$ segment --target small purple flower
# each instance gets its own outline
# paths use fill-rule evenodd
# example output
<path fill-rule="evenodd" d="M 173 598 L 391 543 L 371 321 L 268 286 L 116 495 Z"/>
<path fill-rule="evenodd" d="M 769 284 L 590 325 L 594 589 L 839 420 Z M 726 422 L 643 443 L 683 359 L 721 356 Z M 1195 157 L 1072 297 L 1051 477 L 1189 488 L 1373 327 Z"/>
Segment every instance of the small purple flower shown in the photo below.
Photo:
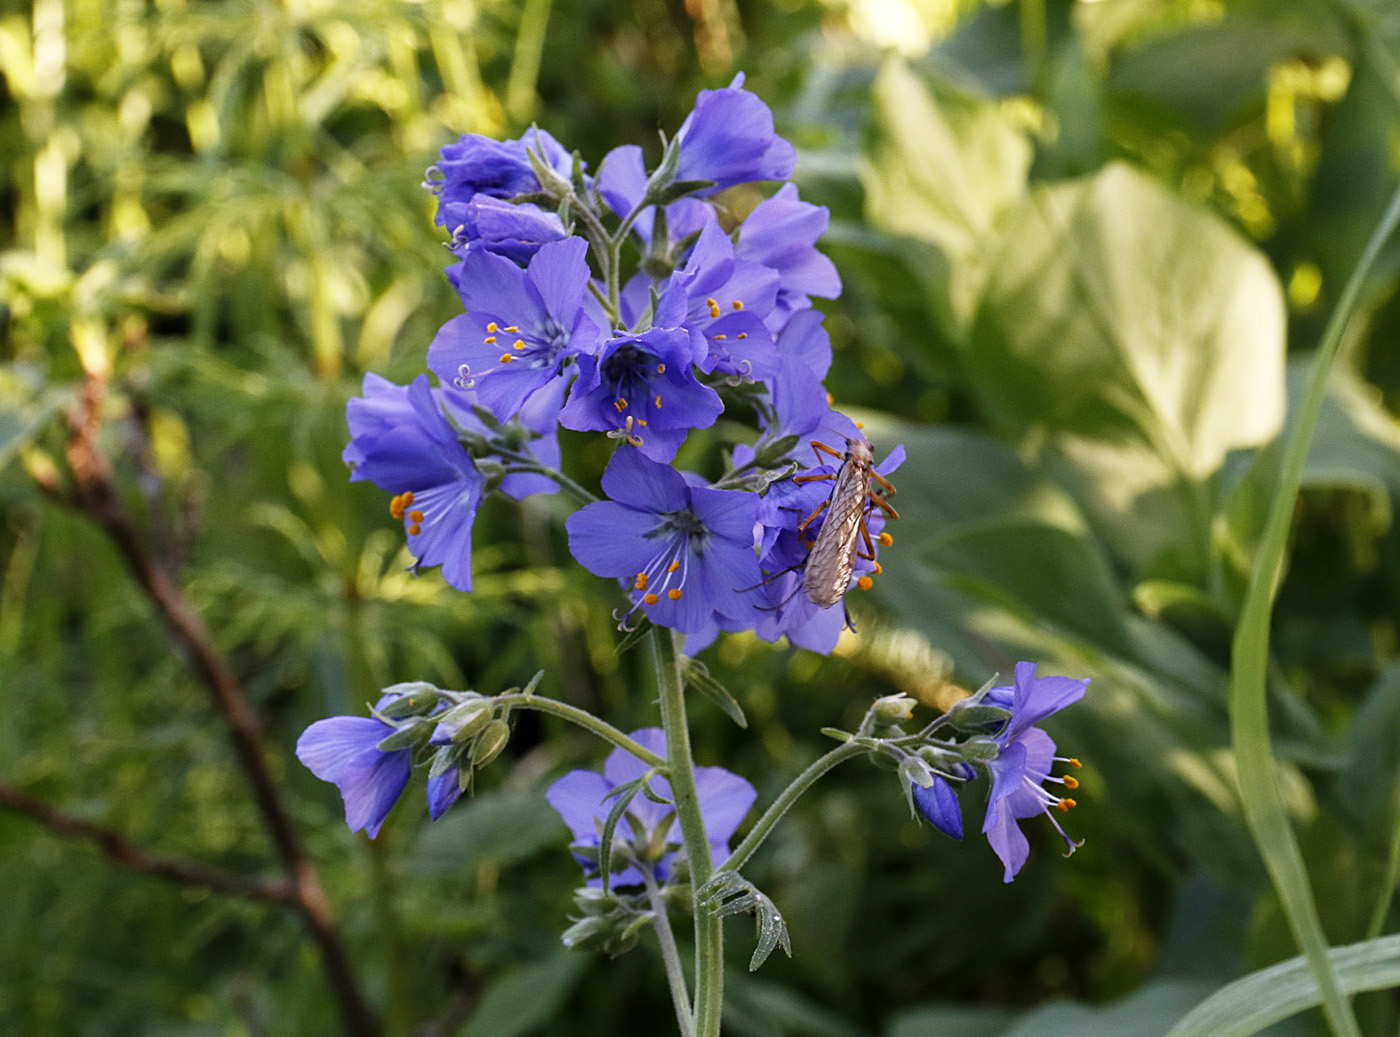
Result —
<path fill-rule="evenodd" d="M 579 237 L 542 245 L 524 270 L 506 258 L 481 250 L 469 250 L 459 269 L 456 282 L 467 312 L 446 322 L 427 352 L 429 365 L 445 383 L 474 389 L 481 404 L 502 421 L 517 413 L 532 395 L 571 373 L 566 369 L 572 358 L 595 350 L 600 332 L 585 312 L 584 299 L 590 274 L 586 260 L 587 243 Z"/>
<path fill-rule="evenodd" d="M 1049 781 L 1074 789 L 1079 784 L 1072 777 L 1058 778 L 1049 775 L 1055 761 L 1078 765 L 1077 761 L 1055 756 L 1055 742 L 1034 725 L 1082 698 L 1089 681 L 1059 676 L 1035 677 L 1036 663 L 1017 662 L 1014 685 L 992 689 L 985 698 L 988 704 L 1008 706 L 1012 714 L 994 740 L 1003 748 L 1000 755 L 986 764 L 993 778 L 983 831 L 1004 866 L 1004 881 L 1010 883 L 1028 858 L 1029 844 L 1017 821 L 1043 813 L 1049 817 L 1072 854 L 1081 844 L 1071 840 L 1048 810 L 1052 807 L 1063 811 L 1075 805 L 1071 798 L 1054 795 L 1042 786 Z"/>
<path fill-rule="evenodd" d="M 699 368 L 707 373 L 714 370 L 759 380 L 770 378 L 779 370 L 778 354 L 764 319 L 774 306 L 778 288 L 778 273 L 758 264 L 736 260 L 733 245 L 718 223 L 712 223 L 702 231 L 683 268 L 671 276 L 656 309 L 655 325 L 685 328 L 690 335 Z"/>
<path fill-rule="evenodd" d="M 690 429 L 712 426 L 724 407 L 716 391 L 696 381 L 692 367 L 694 359 L 690 337 L 683 329 L 654 328 L 640 334 L 618 334 L 607 340 L 596 356 L 584 355 L 579 358 L 579 376 L 559 417 L 564 427 L 577 430 L 604 430 L 624 435 L 629 442 L 655 461 L 671 461 Z"/>
<path fill-rule="evenodd" d="M 961 840 L 963 832 L 962 819 L 958 797 L 949 782 L 935 773 L 932 785 L 926 788 L 914 783 L 912 787 L 914 801 L 921 815 L 940 831 L 955 839 Z"/>
<path fill-rule="evenodd" d="M 454 231 L 469 219 L 464 208 L 480 195 L 505 200 L 520 195 L 542 190 L 529 158 L 528 150 L 535 150 L 547 166 L 567 178 L 572 173 L 572 156 L 547 131 L 531 129 L 517 140 L 501 141 L 475 134 L 465 134 L 455 143 L 442 147 L 438 163 L 428 171 L 430 177 L 423 185 L 439 197 L 439 205 L 436 222 Z"/>
<path fill-rule="evenodd" d="M 377 746 L 396 729 L 375 717 L 337 716 L 318 721 L 310 725 L 299 738 L 296 749 L 297 758 L 319 778 L 338 785 L 346 808 L 346 822 L 351 831 L 364 830 L 371 839 L 376 837 L 389 811 L 402 793 L 410 776 L 412 750 L 407 748 L 383 752 Z M 393 696 L 384 696 L 375 708 L 381 708 Z"/>
<path fill-rule="evenodd" d="M 590 770 L 573 770 L 552 784 L 545 796 L 570 829 L 576 846 L 600 847 L 602 828 L 614 802 L 606 795 L 617 786 L 642 777 L 649 767 L 622 749 L 616 749 L 607 757 L 602 775 Z M 615 838 L 632 846 L 633 863 L 611 878 L 611 886 L 642 885 L 645 879 L 638 867 L 650 867 L 656 882 L 667 881 L 677 851 L 671 847 L 680 843 L 679 826 L 675 824 L 670 784 L 662 777 L 653 777 L 647 785 L 664 803 L 654 802 L 643 793 L 634 797 L 615 831 Z M 746 780 L 720 767 L 697 767 L 696 780 L 699 803 L 714 866 L 718 866 L 729 856 L 729 842 L 756 799 L 756 789 Z M 630 737 L 660 756 L 666 753 L 665 734 L 659 727 L 633 731 Z M 590 874 L 586 881 L 593 886 L 601 885 L 601 876 Z M 587 873 L 595 868 L 589 861 L 579 858 Z"/>
<path fill-rule="evenodd" d="M 759 97 L 743 88 L 744 74 L 738 73 L 728 88 L 700 91 L 694 108 L 677 133 L 680 153 L 676 179 L 680 181 L 712 181 L 714 186 L 701 193 L 708 194 L 743 182 L 790 179 L 795 165 L 795 150 L 789 142 L 776 134 L 771 110 Z"/>
<path fill-rule="evenodd" d="M 474 248 L 501 255 L 520 265 L 526 264 L 545 243 L 565 240 L 568 236 L 565 226 L 558 215 L 528 203 L 512 203 L 481 194 L 458 208 L 460 221 L 453 231 L 452 250 L 462 257 Z"/>
<path fill-rule="evenodd" d="M 471 590 L 471 530 L 485 483 L 443 413 L 440 394 L 431 389 L 427 375 L 421 375 L 409 386 L 399 386 L 371 373 L 364 376 L 363 396 L 352 399 L 346 409 L 352 440 L 341 455 L 353 468 L 352 481 L 369 480 L 381 489 L 395 495 L 390 506 L 391 514 L 404 522 L 410 550 L 415 557 L 415 568 L 441 566 L 445 580 L 459 590 Z"/>
<path fill-rule="evenodd" d="M 742 223 L 734 253 L 738 259 L 757 263 L 776 271 L 779 280 L 776 303 L 768 318 L 769 327 L 776 333 L 782 329 L 793 315 L 811 307 L 811 296 L 832 299 L 840 295 L 841 282 L 833 262 L 815 248 L 815 243 L 828 226 L 829 214 L 827 208 L 800 201 L 796 186 L 788 183 L 773 196 L 758 205 Z"/>
<path fill-rule="evenodd" d="M 757 494 L 691 485 L 677 470 L 646 458 L 640 451 L 624 446 L 615 453 L 601 483 L 610 500 L 591 503 L 566 519 L 570 548 L 575 558 L 595 575 L 620 579 L 630 589 L 631 611 L 642 609 L 653 622 L 689 634 L 710 631 L 716 625 L 731 630 L 751 628 L 759 618 L 750 595 L 740 593 L 761 580 L 752 544 L 759 501 Z"/>

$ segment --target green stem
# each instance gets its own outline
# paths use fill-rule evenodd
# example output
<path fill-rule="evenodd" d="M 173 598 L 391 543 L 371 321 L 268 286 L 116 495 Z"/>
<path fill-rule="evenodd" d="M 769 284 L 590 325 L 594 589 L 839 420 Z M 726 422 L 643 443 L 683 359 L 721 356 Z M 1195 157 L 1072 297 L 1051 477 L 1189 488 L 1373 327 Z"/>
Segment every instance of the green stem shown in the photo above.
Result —
<path fill-rule="evenodd" d="M 1234 749 L 1245 815 L 1296 938 L 1318 983 L 1325 1014 L 1334 1033 L 1348 1037 L 1359 1037 L 1359 1029 L 1332 965 L 1304 862 L 1280 795 L 1268 726 L 1266 684 L 1272 603 L 1280 581 L 1292 517 L 1308 450 L 1324 401 L 1328 379 L 1367 273 L 1380 249 L 1400 221 L 1400 194 L 1397 190 L 1344 289 L 1311 366 L 1305 396 L 1286 441 L 1280 474 L 1258 553 L 1251 574 L 1232 648 L 1233 663 L 1229 702 Z"/>
<path fill-rule="evenodd" d="M 665 768 L 667 761 L 657 755 L 616 728 L 583 709 L 549 698 L 521 692 L 496 696 L 491 701 L 497 705 L 513 708 L 530 709 L 550 714 L 572 722 L 607 742 L 630 753 L 650 766 Z"/>
<path fill-rule="evenodd" d="M 1400 779 L 1396 780 L 1391 789 L 1391 842 L 1384 881 L 1367 930 L 1367 939 L 1377 939 L 1381 934 L 1392 903 L 1397 884 L 1400 880 Z"/>
<path fill-rule="evenodd" d="M 557 484 L 568 494 L 581 504 L 595 503 L 599 498 L 558 470 L 531 462 L 519 462 L 513 461 L 506 466 L 507 473 L 535 473 L 549 478 Z"/>
<path fill-rule="evenodd" d="M 855 742 L 846 742 L 829 751 L 802 771 L 783 791 L 766 810 L 740 844 L 720 867 L 721 871 L 739 871 L 795 802 L 826 773 L 847 760 L 866 753 L 867 749 Z"/>
<path fill-rule="evenodd" d="M 686 716 L 683 684 L 673 631 L 655 626 L 650 635 L 663 726 L 666 734 L 668 774 L 676 813 L 688 860 L 694 889 L 700 889 L 713 873 L 713 861 L 701 814 Z M 692 897 L 696 943 L 695 982 L 695 1037 L 718 1037 L 723 990 L 723 954 L 721 921 L 716 905 L 702 903 L 699 897 Z"/>
<path fill-rule="evenodd" d="M 694 1037 L 694 1024 L 686 981 L 681 964 L 679 952 L 669 922 L 667 906 L 649 866 L 639 869 L 643 877 L 652 911 L 652 920 L 663 960 L 681 1037 Z"/>

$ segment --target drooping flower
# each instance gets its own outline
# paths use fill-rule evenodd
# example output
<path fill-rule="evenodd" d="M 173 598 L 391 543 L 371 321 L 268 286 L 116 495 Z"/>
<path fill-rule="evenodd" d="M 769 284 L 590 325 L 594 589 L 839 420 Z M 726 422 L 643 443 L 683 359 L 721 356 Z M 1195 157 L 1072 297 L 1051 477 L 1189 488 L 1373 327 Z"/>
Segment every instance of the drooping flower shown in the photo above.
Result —
<path fill-rule="evenodd" d="M 541 245 L 525 271 L 506 258 L 485 251 L 469 250 L 459 269 L 456 282 L 467 312 L 448 321 L 439 331 L 428 352 L 428 365 L 446 383 L 474 390 L 480 403 L 502 421 L 517 413 L 533 394 L 572 374 L 567 368 L 573 358 L 596 350 L 599 329 L 585 313 L 584 300 L 589 278 L 586 241 L 576 237 Z"/>
<path fill-rule="evenodd" d="M 442 148 L 438 162 L 430 170 L 425 186 L 439 197 L 436 222 L 452 231 L 467 221 L 466 206 L 479 196 L 507 200 L 516 196 L 540 191 L 541 186 L 530 161 L 528 151 L 533 149 L 549 168 L 567 178 L 572 172 L 572 155 L 545 130 L 531 129 L 516 140 L 501 141 L 475 134 L 462 135 L 457 141 Z"/>
<path fill-rule="evenodd" d="M 485 482 L 443 413 L 439 394 L 431 389 L 427 375 L 421 375 L 407 387 L 397 385 L 373 374 L 365 375 L 362 397 L 352 398 L 346 409 L 352 439 L 341 456 L 353 467 L 352 481 L 369 480 L 381 489 L 395 495 L 390 506 L 391 514 L 404 522 L 416 568 L 441 566 L 445 580 L 459 590 L 471 590 L 471 531 Z"/>
<path fill-rule="evenodd" d="M 751 628 L 758 620 L 751 595 L 740 593 L 761 580 L 752 542 L 759 501 L 757 494 L 692 485 L 672 467 L 651 460 L 635 449 L 623 446 L 615 453 L 601 482 L 609 499 L 589 504 L 566 520 L 571 553 L 595 575 L 617 578 L 630 588 L 631 611 L 642 610 L 654 623 L 690 634 L 711 630 L 716 625 L 731 630 Z"/>
<path fill-rule="evenodd" d="M 921 815 L 940 831 L 955 839 L 961 840 L 963 832 L 962 817 L 958 798 L 950 783 L 939 775 L 933 774 L 933 784 L 927 787 L 914 784 L 912 790 L 914 801 Z"/>
<path fill-rule="evenodd" d="M 473 248 L 498 254 L 522 265 L 527 263 L 545 243 L 565 240 L 568 236 L 564 223 L 557 214 L 543 210 L 533 204 L 508 202 L 481 193 L 466 204 L 456 207 L 459 221 L 453 229 L 452 250 L 463 257 Z"/>
<path fill-rule="evenodd" d="M 397 749 L 386 752 L 378 748 L 379 743 L 396 731 L 394 727 L 375 717 L 335 716 L 312 723 L 299 738 L 296 749 L 297 758 L 319 778 L 338 785 L 346 808 L 346 822 L 351 831 L 364 830 L 371 839 L 376 837 L 388 813 L 405 788 L 411 772 L 411 748 Z M 375 708 L 382 708 L 394 696 L 384 696 Z"/>
<path fill-rule="evenodd" d="M 657 882 L 667 881 L 681 838 L 675 818 L 669 781 L 654 776 L 647 785 L 663 803 L 655 802 L 642 793 L 633 798 L 613 837 L 627 845 L 631 864 L 610 879 L 613 886 L 639 885 L 645 881 L 639 868 L 648 868 Z M 588 770 L 573 770 L 552 784 L 545 796 L 570 829 L 577 847 L 601 846 L 601 830 L 615 802 L 607 794 L 617 786 L 641 778 L 649 767 L 623 749 L 616 749 L 607 757 L 602 774 Z M 700 808 L 714 866 L 728 857 L 730 840 L 757 798 L 755 789 L 747 780 L 720 767 L 696 767 L 695 775 Z M 631 738 L 662 757 L 666 754 L 665 733 L 660 727 L 632 731 Z M 596 864 L 580 857 L 586 872 L 596 871 Z M 601 885 L 601 876 L 588 874 L 588 885 Z"/>
<path fill-rule="evenodd" d="M 654 461 L 671 461 L 690 429 L 711 426 L 725 408 L 717 393 L 694 378 L 692 343 L 684 329 L 658 327 L 639 334 L 617 334 L 608 339 L 595 356 L 584 355 L 579 358 L 579 376 L 559 417 L 565 428 L 617 432 Z"/>
<path fill-rule="evenodd" d="M 1073 798 L 1057 796 L 1043 787 L 1048 781 L 1072 790 L 1079 784 L 1072 776 L 1054 777 L 1050 773 L 1055 761 L 1078 767 L 1078 761 L 1055 756 L 1055 742 L 1034 725 L 1082 698 L 1089 681 L 1059 676 L 1035 677 L 1036 663 L 1019 662 L 1016 666 L 1014 685 L 992 689 L 984 701 L 1009 708 L 1012 714 L 994 740 L 1002 747 L 1000 755 L 986 764 L 993 779 L 983 831 L 1004 866 L 1004 882 L 1011 882 L 1027 858 L 1030 846 L 1017 821 L 1044 813 L 1050 819 L 1071 853 L 1080 845 L 1072 840 L 1049 812 L 1052 807 L 1064 812 L 1075 805 Z"/>
<path fill-rule="evenodd" d="M 771 110 L 758 96 L 743 88 L 744 74 L 740 72 L 726 89 L 701 91 L 692 110 L 676 135 L 680 150 L 676 179 L 682 181 L 711 181 L 715 186 L 699 193 L 706 194 L 743 182 L 790 179 L 795 165 L 795 150 L 789 142 L 776 134 Z"/>

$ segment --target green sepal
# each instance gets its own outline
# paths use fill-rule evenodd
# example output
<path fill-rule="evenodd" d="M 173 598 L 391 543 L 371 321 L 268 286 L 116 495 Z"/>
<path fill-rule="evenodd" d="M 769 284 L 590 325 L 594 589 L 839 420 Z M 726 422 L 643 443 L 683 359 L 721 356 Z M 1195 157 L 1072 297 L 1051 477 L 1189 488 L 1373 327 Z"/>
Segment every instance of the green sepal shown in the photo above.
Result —
<path fill-rule="evenodd" d="M 427 682 L 415 681 L 397 684 L 384 688 L 382 694 L 398 696 L 375 710 L 378 715 L 388 719 L 397 719 L 415 715 L 428 714 L 439 702 L 439 689 Z"/>
<path fill-rule="evenodd" d="M 1010 716 L 1010 711 L 997 706 L 983 704 L 963 707 L 956 706 L 946 714 L 946 719 L 957 731 L 979 731 L 990 725 L 1001 723 Z"/>
<path fill-rule="evenodd" d="M 986 761 L 998 758 L 1002 752 L 1002 748 L 994 739 L 983 737 L 975 737 L 959 744 L 957 751 L 968 761 Z"/>
<path fill-rule="evenodd" d="M 620 655 L 634 647 L 644 639 L 651 630 L 652 625 L 649 619 L 644 618 L 637 626 L 624 632 L 624 636 L 619 642 L 615 649 L 616 654 Z"/>
<path fill-rule="evenodd" d="M 692 194 L 697 191 L 715 186 L 715 181 L 705 180 L 688 180 L 686 181 L 675 181 L 662 188 L 658 189 L 655 195 L 655 205 L 663 206 Z"/>
<path fill-rule="evenodd" d="M 413 720 L 403 725 L 380 741 L 376 747 L 380 752 L 391 752 L 415 747 L 419 744 L 428 740 L 431 735 L 433 725 L 419 720 Z"/>
<path fill-rule="evenodd" d="M 440 748 L 433 756 L 428 775 L 429 779 L 438 778 L 454 767 L 459 766 L 466 753 L 465 747 L 454 744 Z"/>
<path fill-rule="evenodd" d="M 507 745 L 510 735 L 510 727 L 505 721 L 497 719 L 490 722 L 472 744 L 471 751 L 471 761 L 474 768 L 484 767 L 494 760 Z"/>

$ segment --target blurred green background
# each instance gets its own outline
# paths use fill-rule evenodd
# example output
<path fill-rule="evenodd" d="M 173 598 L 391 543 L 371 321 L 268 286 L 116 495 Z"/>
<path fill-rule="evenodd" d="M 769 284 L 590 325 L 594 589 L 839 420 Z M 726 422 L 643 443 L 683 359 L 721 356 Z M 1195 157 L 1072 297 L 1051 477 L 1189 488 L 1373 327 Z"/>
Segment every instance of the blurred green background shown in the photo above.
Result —
<path fill-rule="evenodd" d="M 908 446 L 885 577 L 854 605 L 862 631 L 828 659 L 731 636 L 702 657 L 748 711 L 747 732 L 696 700 L 698 761 L 744 772 L 768 799 L 827 745 L 818 728 L 855 723 L 873 696 L 903 690 L 935 708 L 1023 658 L 1094 682 L 1085 701 L 1050 725 L 1063 750 L 1086 761 L 1069 829 L 1087 845 L 1066 862 L 1048 825 L 1032 825 L 1033 858 L 1010 887 L 980 836 L 980 789 L 963 798 L 970 837 L 958 845 L 911 821 L 894 776 L 857 763 L 818 786 L 747 871 L 787 916 L 796 953 L 746 975 L 752 927 L 733 920 L 726 1031 L 740 1037 L 1154 1035 L 1226 980 L 1297 953 L 1239 810 L 1225 705 L 1230 638 L 1276 474 L 1279 433 L 1326 319 L 1400 175 L 1400 8 L 1387 0 L 1021 0 L 796 0 L 741 5 L 733 0 L 418 0 L 33 0 L 0 12 L 0 781 L 156 853 L 272 876 L 277 863 L 217 714 L 103 531 L 39 487 L 66 485 L 63 424 L 86 360 L 112 368 L 101 441 L 142 536 L 202 613 L 265 724 L 269 762 L 341 916 L 356 968 L 389 1033 L 500 1037 L 672 1032 L 660 964 L 645 948 L 612 962 L 559 948 L 578 871 L 542 789 L 560 771 L 598 761 L 600 748 L 554 721 L 527 714 L 475 796 L 432 827 L 413 795 L 374 843 L 345 831 L 339 798 L 291 755 L 299 731 L 323 715 L 359 711 L 385 683 L 416 678 L 492 693 L 545 668 L 543 691 L 597 711 L 625 729 L 656 722 L 644 657 L 614 652 L 615 589 L 572 563 L 562 538 L 563 501 L 491 502 L 477 520 L 474 594 L 403 572 L 407 557 L 383 493 L 346 479 L 344 405 L 366 370 L 411 379 L 437 327 L 459 310 L 423 177 L 438 148 L 465 131 L 514 137 L 534 120 L 595 165 L 606 149 L 676 129 L 697 92 L 744 71 L 799 149 L 798 185 L 833 214 L 825 247 L 847 288 L 828 310 L 838 404 L 859 409 L 878 447 Z M 1400 242 L 1392 242 L 1367 281 L 1308 463 L 1274 627 L 1270 704 L 1282 783 L 1332 944 L 1397 928 L 1388 900 L 1400 770 L 1400 423 Z M 125 871 L 25 816 L 0 809 L 0 1032 L 17 1034 L 306 1035 L 339 1030 L 316 948 L 291 910 Z M 1356 1000 L 1365 1034 L 1395 1033 L 1400 1001 L 1387 992 Z M 597 480 L 607 444 L 566 433 L 565 458 L 585 484 Z M 1270 1032 L 1318 1033 L 1311 1015 Z"/>

